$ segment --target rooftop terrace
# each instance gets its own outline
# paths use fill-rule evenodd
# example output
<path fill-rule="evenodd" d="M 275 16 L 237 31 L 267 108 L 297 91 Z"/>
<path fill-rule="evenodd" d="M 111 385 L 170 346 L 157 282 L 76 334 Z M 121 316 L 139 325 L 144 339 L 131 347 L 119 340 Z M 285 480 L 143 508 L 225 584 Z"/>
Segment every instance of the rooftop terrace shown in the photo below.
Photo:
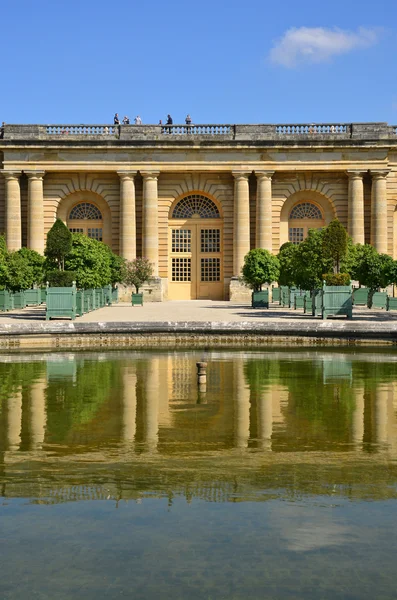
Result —
<path fill-rule="evenodd" d="M 381 122 L 375 123 L 270 124 L 247 125 L 243 124 L 142 125 L 134 125 L 78 124 L 74 125 L 62 124 L 53 125 L 25 124 L 7 124 L 2 128 L 1 135 L 3 142 L 14 141 L 64 141 L 68 140 L 121 142 L 148 141 L 160 142 L 179 141 L 189 142 L 207 140 L 223 142 L 232 141 L 273 141 L 282 143 L 288 141 L 328 141 L 348 140 L 367 141 L 388 140 L 396 142 L 397 138 L 397 126 Z"/>

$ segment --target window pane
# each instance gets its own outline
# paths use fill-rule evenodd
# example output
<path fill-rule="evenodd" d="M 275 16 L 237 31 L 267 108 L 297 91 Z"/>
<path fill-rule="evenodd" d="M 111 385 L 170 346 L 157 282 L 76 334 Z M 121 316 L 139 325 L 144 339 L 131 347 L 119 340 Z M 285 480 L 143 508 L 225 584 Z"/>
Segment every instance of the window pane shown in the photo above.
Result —
<path fill-rule="evenodd" d="M 83 228 L 69 228 L 69 231 L 72 233 L 82 233 L 83 235 L 84 231 Z"/>
<path fill-rule="evenodd" d="M 97 241 L 102 241 L 102 228 L 88 228 L 87 234 L 89 238 L 99 240 Z"/>
<path fill-rule="evenodd" d="M 211 282 L 220 281 L 220 258 L 201 258 L 201 282 Z"/>
<path fill-rule="evenodd" d="M 220 229 L 206 229 L 201 231 L 201 252 L 205 253 L 208 252 L 220 252 Z"/>
<path fill-rule="evenodd" d="M 191 252 L 191 230 L 187 229 L 172 229 L 172 252 Z"/>
<path fill-rule="evenodd" d="M 304 232 L 303 228 L 297 227 L 290 227 L 289 230 L 289 241 L 293 243 L 294 244 L 298 244 L 303 241 L 304 237 Z"/>
<path fill-rule="evenodd" d="M 172 281 L 179 282 L 187 282 L 191 281 L 191 258 L 172 258 Z"/>

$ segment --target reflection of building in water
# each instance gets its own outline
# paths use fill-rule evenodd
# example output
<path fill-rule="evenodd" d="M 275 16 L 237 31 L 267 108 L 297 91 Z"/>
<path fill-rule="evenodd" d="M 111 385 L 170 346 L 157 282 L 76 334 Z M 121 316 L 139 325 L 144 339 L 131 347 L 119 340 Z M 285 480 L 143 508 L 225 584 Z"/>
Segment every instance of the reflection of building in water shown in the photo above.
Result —
<path fill-rule="evenodd" d="M 137 378 L 135 365 L 133 364 L 130 366 L 123 366 L 122 381 L 122 437 L 124 441 L 130 442 L 134 440 L 136 429 L 137 394 Z"/>
<path fill-rule="evenodd" d="M 238 448 L 243 448 L 247 447 L 250 434 L 250 389 L 245 380 L 244 371 L 244 365 L 243 360 L 236 360 L 234 364 L 234 407 L 235 411 L 234 420 L 234 434 L 235 446 Z"/>
<path fill-rule="evenodd" d="M 353 388 L 353 392 L 354 398 L 355 403 L 352 416 L 352 440 L 359 450 L 362 448 L 364 434 L 364 419 L 365 397 L 365 390 L 362 386 L 357 388 Z"/>
<path fill-rule="evenodd" d="M 6 436 L 7 442 L 8 450 L 18 450 L 21 442 L 22 414 L 22 389 L 20 389 L 7 399 L 7 418 L 6 422 L 7 432 Z"/>
<path fill-rule="evenodd" d="M 45 379 L 40 379 L 32 384 L 29 395 L 30 399 L 29 413 L 30 419 L 30 445 L 32 450 L 41 448 L 44 442 L 47 417 L 46 414 L 46 389 L 47 385 Z"/>
<path fill-rule="evenodd" d="M 159 423 L 158 417 L 159 407 L 160 384 L 159 369 L 159 358 L 153 357 L 147 364 L 144 393 L 143 395 L 144 401 L 143 414 L 144 436 L 144 441 L 147 446 L 147 449 L 154 450 L 157 448 Z"/>

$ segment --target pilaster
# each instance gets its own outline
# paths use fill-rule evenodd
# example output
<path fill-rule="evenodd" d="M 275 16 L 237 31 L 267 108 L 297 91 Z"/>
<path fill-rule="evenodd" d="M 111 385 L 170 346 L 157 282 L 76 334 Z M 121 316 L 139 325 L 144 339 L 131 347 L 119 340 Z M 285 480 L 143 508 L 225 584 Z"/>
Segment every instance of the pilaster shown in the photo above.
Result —
<path fill-rule="evenodd" d="M 135 193 L 135 179 L 136 171 L 119 171 L 118 174 L 120 178 L 120 252 L 121 256 L 128 260 L 132 260 L 136 258 L 136 216 Z"/>
<path fill-rule="evenodd" d="M 354 243 L 365 244 L 364 219 L 364 194 L 363 177 L 364 173 L 359 171 L 348 171 L 349 183 L 348 212 L 348 233 L 352 238 Z"/>
<path fill-rule="evenodd" d="M 234 210 L 234 250 L 233 275 L 238 278 L 241 274 L 241 270 L 244 264 L 244 258 L 250 249 L 250 223 L 249 200 L 249 184 L 248 180 L 250 173 L 246 172 L 232 172 L 235 179 Z"/>
<path fill-rule="evenodd" d="M 391 169 L 386 169 L 384 170 L 371 170 L 372 181 L 371 202 L 371 244 L 381 253 L 387 253 L 388 249 L 387 222 L 387 176 Z"/>
<path fill-rule="evenodd" d="M 19 250 L 21 248 L 22 238 L 21 215 L 21 206 L 20 179 L 21 171 L 2 171 L 6 181 L 6 240 L 8 250 L 13 251 Z"/>
<path fill-rule="evenodd" d="M 271 252 L 273 248 L 272 237 L 272 176 L 274 175 L 274 171 L 266 171 L 262 172 L 255 172 L 257 179 L 256 215 L 256 248 L 263 248 Z"/>
<path fill-rule="evenodd" d="M 159 171 L 140 171 L 143 178 L 143 237 L 142 242 L 143 256 L 150 260 L 153 265 L 153 276 L 158 277 L 159 256 L 158 223 L 158 181 Z"/>
<path fill-rule="evenodd" d="M 24 171 L 28 178 L 28 221 L 27 225 L 28 229 L 28 248 L 36 251 L 43 255 L 44 252 L 44 207 L 43 184 L 44 171 L 39 172 L 37 171 Z"/>

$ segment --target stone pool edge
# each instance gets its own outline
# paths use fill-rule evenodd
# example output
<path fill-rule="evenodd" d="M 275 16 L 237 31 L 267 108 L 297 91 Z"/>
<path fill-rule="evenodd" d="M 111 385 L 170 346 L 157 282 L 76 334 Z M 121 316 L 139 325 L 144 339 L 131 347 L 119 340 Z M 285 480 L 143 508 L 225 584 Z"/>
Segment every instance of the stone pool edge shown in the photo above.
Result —
<path fill-rule="evenodd" d="M 329 321 L 283 322 L 187 322 L 94 322 L 80 323 L 72 322 L 6 323 L 0 324 L 0 351 L 40 349 L 44 350 L 69 349 L 121 348 L 125 347 L 138 348 L 215 347 L 258 347 L 272 345 L 397 345 L 397 323 L 376 323 L 335 320 Z"/>

